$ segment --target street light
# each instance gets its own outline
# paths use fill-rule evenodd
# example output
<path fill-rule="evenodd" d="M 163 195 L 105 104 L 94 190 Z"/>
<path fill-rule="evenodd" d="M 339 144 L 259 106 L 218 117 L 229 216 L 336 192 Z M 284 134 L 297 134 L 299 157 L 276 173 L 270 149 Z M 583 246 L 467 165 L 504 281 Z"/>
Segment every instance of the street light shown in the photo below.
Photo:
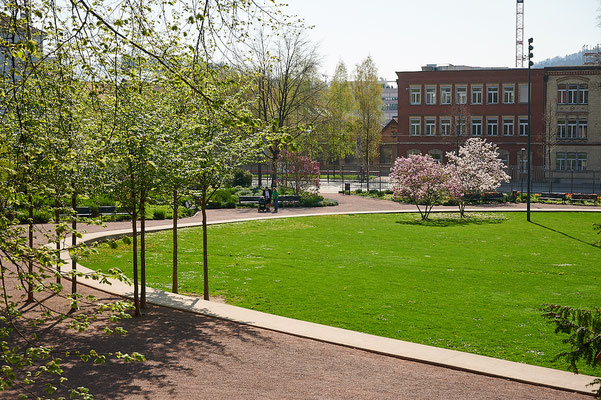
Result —
<path fill-rule="evenodd" d="M 533 56 L 532 52 L 533 48 L 532 44 L 533 42 L 533 38 L 529 38 L 528 41 L 528 106 L 528 140 L 527 144 L 528 158 L 528 171 L 527 178 L 528 182 L 527 191 L 527 221 L 530 222 L 530 213 L 531 191 L 531 68 L 534 64 L 532 60 Z"/>

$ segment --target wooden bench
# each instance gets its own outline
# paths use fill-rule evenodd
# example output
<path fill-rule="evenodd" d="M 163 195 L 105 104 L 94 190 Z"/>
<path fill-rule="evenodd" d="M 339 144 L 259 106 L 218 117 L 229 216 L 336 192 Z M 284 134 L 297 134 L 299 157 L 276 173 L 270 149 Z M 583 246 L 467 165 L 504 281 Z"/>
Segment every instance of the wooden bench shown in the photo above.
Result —
<path fill-rule="evenodd" d="M 571 197 L 570 201 L 582 201 L 587 200 L 597 202 L 598 196 L 597 194 L 582 194 L 578 193 L 576 194 L 572 194 Z"/>
<path fill-rule="evenodd" d="M 258 204 L 262 196 L 239 196 L 239 204 Z"/>
<path fill-rule="evenodd" d="M 503 202 L 505 199 L 505 194 L 498 192 L 486 192 L 484 193 L 474 193 L 464 194 L 465 201 L 472 202 L 487 202 L 494 201 Z"/>
<path fill-rule="evenodd" d="M 300 204 L 301 199 L 300 196 L 294 195 L 280 195 L 278 198 L 279 205 L 285 204 Z M 239 196 L 239 204 L 259 204 L 259 200 L 260 200 L 262 196 Z"/>
<path fill-rule="evenodd" d="M 565 193 L 541 193 L 538 198 L 540 200 L 561 200 L 564 205 L 567 198 L 567 197 Z"/>
<path fill-rule="evenodd" d="M 98 208 L 98 212 L 101 218 L 104 216 L 111 215 L 129 215 L 129 213 L 122 211 L 123 210 L 117 211 L 117 206 L 99 206 Z"/>
<path fill-rule="evenodd" d="M 300 196 L 294 195 L 280 195 L 278 199 L 279 204 L 287 203 L 288 204 L 293 203 L 300 204 L 301 198 L 300 200 Z"/>

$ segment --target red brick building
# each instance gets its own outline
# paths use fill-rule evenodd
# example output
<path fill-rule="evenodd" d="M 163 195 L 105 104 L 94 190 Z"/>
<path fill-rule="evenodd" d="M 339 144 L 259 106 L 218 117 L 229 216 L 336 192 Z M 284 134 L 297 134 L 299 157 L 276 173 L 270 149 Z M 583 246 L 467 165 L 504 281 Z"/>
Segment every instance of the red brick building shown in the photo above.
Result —
<path fill-rule="evenodd" d="M 427 66 L 422 71 L 408 72 L 397 72 L 399 112 L 397 121 L 386 126 L 383 133 L 380 159 L 382 163 L 414 153 L 428 154 L 444 162 L 446 152 L 455 151 L 468 137 L 481 137 L 499 145 L 501 159 L 508 165 L 525 165 L 527 142 L 528 94 L 528 69 L 488 69 L 464 67 L 443 67 Z M 531 73 L 531 120 L 533 167 L 543 166 L 543 150 L 545 95 L 544 69 L 533 69 Z"/>

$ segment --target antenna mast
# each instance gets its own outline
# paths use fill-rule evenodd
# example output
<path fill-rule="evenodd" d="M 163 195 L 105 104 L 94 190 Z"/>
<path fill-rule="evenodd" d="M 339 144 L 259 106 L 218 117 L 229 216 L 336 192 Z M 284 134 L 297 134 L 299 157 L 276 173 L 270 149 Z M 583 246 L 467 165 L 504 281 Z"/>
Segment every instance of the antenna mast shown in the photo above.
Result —
<path fill-rule="evenodd" d="M 523 68 L 524 55 L 523 51 L 524 37 L 524 0 L 517 0 L 516 7 L 516 61 L 515 68 Z"/>

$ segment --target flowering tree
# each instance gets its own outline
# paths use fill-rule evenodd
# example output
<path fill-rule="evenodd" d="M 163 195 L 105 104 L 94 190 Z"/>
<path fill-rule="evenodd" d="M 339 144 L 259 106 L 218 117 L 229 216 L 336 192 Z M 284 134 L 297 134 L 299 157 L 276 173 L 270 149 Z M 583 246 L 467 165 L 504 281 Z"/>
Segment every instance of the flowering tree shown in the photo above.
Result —
<path fill-rule="evenodd" d="M 393 183 L 393 193 L 395 199 L 403 198 L 407 198 L 416 205 L 423 220 L 427 220 L 433 206 L 438 201 L 442 200 L 448 194 L 448 188 L 449 174 L 446 168 L 442 165 L 436 162 L 428 155 L 411 155 L 406 158 L 397 158 L 391 170 L 390 178 Z M 420 205 L 424 206 L 423 211 Z"/>
<path fill-rule="evenodd" d="M 504 172 L 505 166 L 499 156 L 497 146 L 494 144 L 478 138 L 470 138 L 459 149 L 458 155 L 453 152 L 447 153 L 449 173 L 452 178 L 449 179 L 448 188 L 450 196 L 459 202 L 459 208 L 461 216 L 464 217 L 465 199 L 464 195 L 467 193 L 480 193 L 494 190 L 500 186 L 501 182 L 508 182 L 511 178 Z"/>
<path fill-rule="evenodd" d="M 304 156 L 299 153 L 282 150 L 278 158 L 278 167 L 281 172 L 281 177 L 280 184 L 285 187 L 289 187 L 293 189 L 294 193 L 298 195 L 302 191 L 306 191 L 310 190 L 316 192 L 319 190 L 319 163 L 306 156 Z"/>

